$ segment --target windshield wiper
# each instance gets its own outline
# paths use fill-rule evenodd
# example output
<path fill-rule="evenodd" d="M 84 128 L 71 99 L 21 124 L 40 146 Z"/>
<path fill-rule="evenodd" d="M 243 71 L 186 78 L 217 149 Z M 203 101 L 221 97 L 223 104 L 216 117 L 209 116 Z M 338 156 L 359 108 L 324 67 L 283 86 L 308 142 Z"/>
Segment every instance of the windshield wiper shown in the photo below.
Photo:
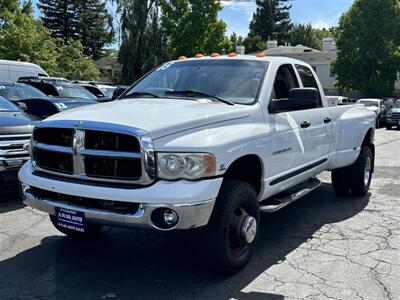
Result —
<path fill-rule="evenodd" d="M 178 91 L 169 91 L 165 93 L 168 94 L 175 94 L 182 95 L 180 94 L 186 95 L 203 96 L 208 98 L 212 98 L 229 105 L 235 105 L 234 103 L 228 100 L 222 98 L 215 95 L 208 94 L 208 93 L 196 90 L 180 90 L 182 91 L 176 90 Z"/>
<path fill-rule="evenodd" d="M 133 92 L 131 93 L 126 95 L 120 98 L 121 99 L 125 99 L 137 97 L 144 96 L 150 96 L 156 98 L 160 98 L 162 97 L 158 95 L 150 92 Z"/>

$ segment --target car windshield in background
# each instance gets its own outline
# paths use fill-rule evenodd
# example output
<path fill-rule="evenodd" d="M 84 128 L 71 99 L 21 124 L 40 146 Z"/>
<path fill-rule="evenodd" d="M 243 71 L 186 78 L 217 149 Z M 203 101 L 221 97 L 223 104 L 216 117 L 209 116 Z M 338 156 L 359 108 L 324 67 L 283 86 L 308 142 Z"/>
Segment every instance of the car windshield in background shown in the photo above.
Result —
<path fill-rule="evenodd" d="M 0 97 L 0 112 L 18 112 L 19 110 L 17 106 L 12 103 L 8 101 L 3 98 Z"/>
<path fill-rule="evenodd" d="M 368 107 L 373 106 L 379 107 L 377 106 L 379 106 L 379 102 L 375 101 L 362 100 L 362 101 L 357 102 L 361 104 L 362 104 Z"/>
<path fill-rule="evenodd" d="M 85 89 L 84 87 L 75 85 L 56 85 L 56 88 L 58 92 L 61 97 L 72 98 L 92 99 L 93 100 L 98 99 L 94 95 Z"/>
<path fill-rule="evenodd" d="M 400 101 L 396 101 L 393 105 L 393 108 L 400 108 Z"/>
<path fill-rule="evenodd" d="M 32 87 L 28 85 L 23 84 L 19 85 L 1 85 L 0 83 L 0 96 L 2 96 L 10 100 L 14 101 L 32 98 L 46 98 L 47 96 L 43 93 L 35 88 Z"/>
<path fill-rule="evenodd" d="M 114 92 L 116 88 L 117 87 L 111 87 L 109 88 L 100 88 L 108 97 L 112 97 Z"/>
<path fill-rule="evenodd" d="M 217 97 L 237 104 L 250 104 L 254 103 L 257 97 L 261 81 L 268 65 L 267 61 L 259 61 L 232 59 L 233 60 L 223 59 L 216 60 L 208 59 L 201 59 L 167 63 L 152 72 L 130 89 L 123 98 L 127 98 L 147 93 L 163 97 L 180 97 L 184 98 L 190 95 L 190 98 L 207 98 L 218 101 Z"/>

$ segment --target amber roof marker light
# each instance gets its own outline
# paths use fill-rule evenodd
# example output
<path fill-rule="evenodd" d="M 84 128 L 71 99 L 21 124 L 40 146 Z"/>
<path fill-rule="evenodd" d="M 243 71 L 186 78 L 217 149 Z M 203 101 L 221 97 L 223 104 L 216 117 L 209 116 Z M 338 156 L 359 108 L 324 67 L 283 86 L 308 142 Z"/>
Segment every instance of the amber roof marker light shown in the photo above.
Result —
<path fill-rule="evenodd" d="M 181 56 L 177 59 L 180 60 L 185 60 L 188 58 L 185 56 Z"/>
<path fill-rule="evenodd" d="M 266 57 L 266 54 L 264 53 L 257 53 L 256 56 L 257 57 L 259 58 Z"/>
<path fill-rule="evenodd" d="M 219 57 L 221 55 L 218 53 L 212 53 L 211 56 L 213 58 Z"/>
<path fill-rule="evenodd" d="M 234 53 L 230 53 L 229 52 L 228 57 L 234 57 L 238 56 L 238 54 L 233 52 Z"/>
<path fill-rule="evenodd" d="M 195 58 L 202 58 L 205 56 L 202 54 L 197 54 L 196 53 Z"/>

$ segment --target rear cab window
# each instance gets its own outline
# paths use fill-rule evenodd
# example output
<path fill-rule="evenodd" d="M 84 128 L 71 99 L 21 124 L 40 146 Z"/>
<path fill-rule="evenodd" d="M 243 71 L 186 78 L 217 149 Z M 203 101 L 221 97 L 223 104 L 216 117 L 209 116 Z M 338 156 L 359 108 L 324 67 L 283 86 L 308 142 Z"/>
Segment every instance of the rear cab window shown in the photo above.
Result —
<path fill-rule="evenodd" d="M 298 65 L 296 64 L 295 66 L 298 73 L 303 84 L 303 87 L 308 88 L 316 88 L 320 94 L 320 92 L 319 87 L 317 81 L 314 76 L 310 68 L 307 67 L 302 65 Z M 321 107 L 323 107 L 321 95 L 320 96 L 319 105 Z"/>

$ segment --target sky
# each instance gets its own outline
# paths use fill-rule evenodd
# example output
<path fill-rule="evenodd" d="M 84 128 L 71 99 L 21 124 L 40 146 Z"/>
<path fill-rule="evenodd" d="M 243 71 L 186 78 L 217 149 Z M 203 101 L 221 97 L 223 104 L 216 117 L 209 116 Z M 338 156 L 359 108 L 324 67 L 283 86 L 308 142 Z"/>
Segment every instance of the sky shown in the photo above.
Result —
<path fill-rule="evenodd" d="M 292 6 L 291 12 L 291 18 L 294 23 L 310 23 L 317 28 L 324 28 L 337 25 L 340 17 L 343 13 L 347 11 L 353 2 L 353 0 L 291 0 L 290 2 Z M 247 0 L 236 0 L 232 1 L 222 1 L 224 8 L 220 13 L 219 17 L 227 23 L 227 34 L 229 35 L 234 32 L 242 36 L 246 36 L 249 30 L 249 24 L 256 7 L 255 1 Z M 37 17 L 40 14 L 36 8 L 35 13 Z M 36 4 L 38 0 L 32 0 Z"/>

